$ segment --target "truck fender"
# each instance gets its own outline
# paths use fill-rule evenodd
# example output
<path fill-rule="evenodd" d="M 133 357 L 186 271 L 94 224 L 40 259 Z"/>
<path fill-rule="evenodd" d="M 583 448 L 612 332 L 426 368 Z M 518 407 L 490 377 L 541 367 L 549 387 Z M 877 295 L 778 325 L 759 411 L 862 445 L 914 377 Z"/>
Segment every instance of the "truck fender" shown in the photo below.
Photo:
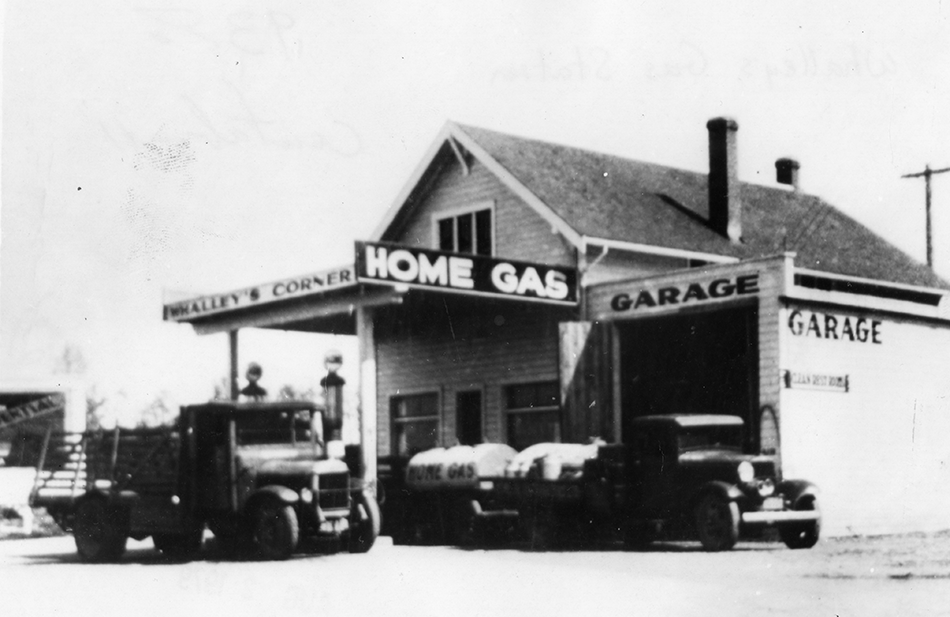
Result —
<path fill-rule="evenodd" d="M 778 492 L 784 496 L 789 502 L 794 510 L 798 504 L 808 499 L 816 500 L 820 491 L 815 484 L 805 480 L 785 480 L 778 484 Z"/>
<path fill-rule="evenodd" d="M 86 492 L 75 500 L 75 501 L 72 505 L 72 511 L 74 512 L 79 509 L 80 504 L 90 500 L 101 500 L 108 504 L 112 504 L 113 500 L 108 493 L 100 490 L 91 490 Z"/>
<path fill-rule="evenodd" d="M 720 481 L 710 481 L 703 485 L 696 493 L 693 497 L 690 503 L 691 509 L 697 506 L 704 497 L 710 494 L 717 495 L 727 501 L 735 501 L 740 499 L 743 495 L 742 491 L 736 485 Z"/>
<path fill-rule="evenodd" d="M 299 501 L 299 496 L 297 492 L 285 486 L 279 485 L 266 485 L 255 490 L 248 499 L 245 508 L 249 509 L 265 499 L 276 499 L 286 505 L 293 505 Z"/>

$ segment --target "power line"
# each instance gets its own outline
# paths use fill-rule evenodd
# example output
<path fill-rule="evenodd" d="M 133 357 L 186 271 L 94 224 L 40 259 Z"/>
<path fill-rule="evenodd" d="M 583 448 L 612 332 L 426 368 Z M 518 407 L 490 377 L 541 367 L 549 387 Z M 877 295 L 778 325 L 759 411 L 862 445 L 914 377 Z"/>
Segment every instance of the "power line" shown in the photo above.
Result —
<path fill-rule="evenodd" d="M 925 177 L 926 203 L 926 247 L 927 265 L 932 268 L 933 266 L 932 243 L 931 203 L 931 176 L 933 175 L 950 171 L 950 167 L 935 170 L 931 170 L 928 163 L 923 172 L 902 175 L 901 178 L 914 178 Z"/>

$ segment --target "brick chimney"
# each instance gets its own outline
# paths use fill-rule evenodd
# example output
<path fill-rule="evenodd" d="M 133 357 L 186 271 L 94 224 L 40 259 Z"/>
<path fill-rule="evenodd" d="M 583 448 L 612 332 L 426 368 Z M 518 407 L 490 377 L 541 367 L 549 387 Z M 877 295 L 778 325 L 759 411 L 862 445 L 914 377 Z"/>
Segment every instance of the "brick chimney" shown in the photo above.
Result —
<path fill-rule="evenodd" d="M 798 161 L 790 158 L 781 158 L 775 161 L 776 173 L 776 181 L 781 184 L 790 185 L 796 192 L 799 188 L 799 173 L 800 165 Z"/>
<path fill-rule="evenodd" d="M 722 117 L 709 120 L 707 124 L 709 135 L 709 222 L 713 229 L 736 243 L 742 239 L 741 214 L 742 208 L 739 190 L 736 135 L 738 130 L 738 124 L 734 119 Z"/>

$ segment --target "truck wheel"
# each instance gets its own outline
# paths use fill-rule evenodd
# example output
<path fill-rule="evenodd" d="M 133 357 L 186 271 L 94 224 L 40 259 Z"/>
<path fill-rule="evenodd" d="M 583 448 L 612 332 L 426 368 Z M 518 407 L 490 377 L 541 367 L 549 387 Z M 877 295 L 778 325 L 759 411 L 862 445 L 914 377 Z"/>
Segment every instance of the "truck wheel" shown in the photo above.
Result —
<path fill-rule="evenodd" d="M 203 538 L 203 527 L 198 527 L 185 533 L 171 534 L 153 534 L 153 541 L 155 548 L 168 558 L 176 560 L 192 560 L 200 551 Z"/>
<path fill-rule="evenodd" d="M 78 553 L 84 561 L 98 563 L 117 560 L 125 551 L 128 536 L 124 528 L 121 510 L 106 503 L 105 499 L 84 499 L 78 506 L 74 523 L 74 537 Z"/>
<path fill-rule="evenodd" d="M 798 524 L 785 525 L 779 528 L 779 533 L 782 540 L 789 549 L 805 549 L 812 548 L 818 542 L 820 534 L 820 519 Z M 809 511 L 818 511 L 819 509 L 816 497 L 800 501 L 795 506 L 794 510 Z"/>
<path fill-rule="evenodd" d="M 281 560 L 289 558 L 296 548 L 299 540 L 299 528 L 297 516 L 292 506 L 270 499 L 260 504 L 254 511 L 253 528 L 253 543 L 259 556 L 266 560 Z"/>
<path fill-rule="evenodd" d="M 379 506 L 375 498 L 369 493 L 361 492 L 359 497 L 354 501 L 350 519 L 350 529 L 348 533 L 348 549 L 350 553 L 365 553 L 370 550 L 379 534 L 381 526 L 381 515 Z"/>
<path fill-rule="evenodd" d="M 738 542 L 740 515 L 737 504 L 719 495 L 711 494 L 703 498 L 698 505 L 695 512 L 695 518 L 696 528 L 701 544 L 706 551 L 721 551 L 730 549 Z"/>

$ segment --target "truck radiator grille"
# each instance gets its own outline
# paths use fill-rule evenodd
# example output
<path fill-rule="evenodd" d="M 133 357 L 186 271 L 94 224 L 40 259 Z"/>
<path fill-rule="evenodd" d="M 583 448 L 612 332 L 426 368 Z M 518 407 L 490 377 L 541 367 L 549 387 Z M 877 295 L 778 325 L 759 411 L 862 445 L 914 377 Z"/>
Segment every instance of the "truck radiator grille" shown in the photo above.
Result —
<path fill-rule="evenodd" d="M 318 504 L 321 509 L 334 509 L 349 508 L 349 474 L 345 473 L 337 474 L 326 474 L 318 476 Z"/>

